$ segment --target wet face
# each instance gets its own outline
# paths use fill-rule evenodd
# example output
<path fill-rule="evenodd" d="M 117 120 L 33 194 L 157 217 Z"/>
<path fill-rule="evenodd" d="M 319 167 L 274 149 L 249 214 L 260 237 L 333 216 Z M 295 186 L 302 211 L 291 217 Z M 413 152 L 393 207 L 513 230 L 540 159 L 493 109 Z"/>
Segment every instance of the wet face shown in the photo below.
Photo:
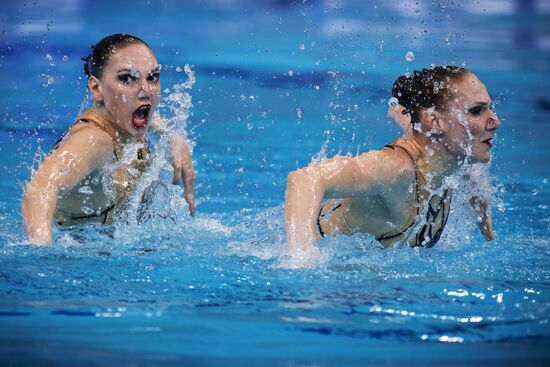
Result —
<path fill-rule="evenodd" d="M 107 113 L 121 133 L 132 136 L 140 136 L 145 134 L 156 106 L 160 97 L 160 67 L 154 54 L 148 47 L 142 44 L 132 44 L 116 51 L 111 57 L 99 79 L 98 96 L 94 92 L 94 98 L 100 100 L 105 108 Z"/>
<path fill-rule="evenodd" d="M 469 74 L 460 81 L 453 83 L 454 94 L 455 98 L 447 105 L 447 112 L 443 113 L 447 120 L 444 139 L 445 145 L 449 151 L 458 156 L 469 156 L 472 162 L 488 162 L 491 157 L 492 140 L 496 129 L 500 128 L 500 121 L 494 112 L 491 99 L 483 83 L 474 74 Z"/>

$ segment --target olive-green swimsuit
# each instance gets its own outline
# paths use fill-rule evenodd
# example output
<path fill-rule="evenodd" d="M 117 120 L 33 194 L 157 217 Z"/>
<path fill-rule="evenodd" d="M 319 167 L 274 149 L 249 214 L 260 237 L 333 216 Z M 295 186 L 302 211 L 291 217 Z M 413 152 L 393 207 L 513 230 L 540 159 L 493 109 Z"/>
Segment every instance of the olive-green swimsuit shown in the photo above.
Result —
<path fill-rule="evenodd" d="M 134 188 L 132 184 L 127 184 L 122 187 L 115 186 L 116 193 L 110 197 L 107 194 L 108 201 L 97 208 L 83 208 L 82 214 L 69 213 L 63 210 L 62 197 L 58 202 L 54 215 L 54 221 L 60 225 L 67 226 L 85 223 L 112 223 L 113 219 L 114 210 L 117 205 L 123 205 Z M 118 162 L 122 156 L 122 145 L 114 127 L 92 108 L 91 108 L 72 124 L 70 128 L 66 131 L 53 147 L 54 150 L 59 148 L 74 126 L 81 122 L 93 124 L 110 135 L 112 139 L 114 148 L 113 150 L 115 159 Z M 137 151 L 137 160 L 132 161 L 132 166 L 138 174 L 135 176 L 140 176 L 144 171 L 148 153 L 146 137 L 140 137 L 137 141 L 143 145 Z M 77 200 L 86 198 L 87 191 L 82 189 L 88 186 L 84 183 L 89 181 L 93 177 L 103 177 L 104 172 L 97 171 L 92 173 L 84 180 L 77 185 L 84 186 L 77 190 Z"/>

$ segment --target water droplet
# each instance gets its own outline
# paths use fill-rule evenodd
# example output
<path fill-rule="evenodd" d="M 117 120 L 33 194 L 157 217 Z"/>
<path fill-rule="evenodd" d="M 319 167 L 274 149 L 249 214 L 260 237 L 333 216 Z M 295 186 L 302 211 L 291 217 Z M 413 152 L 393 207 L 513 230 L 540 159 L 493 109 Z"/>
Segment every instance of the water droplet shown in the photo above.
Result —
<path fill-rule="evenodd" d="M 294 72 L 291 70 L 289 70 L 288 73 L 289 76 L 292 77 L 294 76 Z"/>
<path fill-rule="evenodd" d="M 41 85 L 45 88 L 47 88 L 54 83 L 55 79 L 54 80 L 53 76 L 45 74 L 42 74 L 42 77 L 46 79 L 45 83 L 44 83 Z"/>
<path fill-rule="evenodd" d="M 67 55 L 64 55 L 62 59 L 64 62 L 67 62 L 69 58 Z"/>
<path fill-rule="evenodd" d="M 397 98 L 393 97 L 391 97 L 388 102 L 388 105 L 393 108 L 397 110 L 399 106 L 399 102 Z"/>
<path fill-rule="evenodd" d="M 304 50 L 305 48 L 305 44 L 301 43 L 300 45 L 299 43 L 299 48 L 300 50 Z"/>
<path fill-rule="evenodd" d="M 254 129 L 253 128 L 253 124 L 252 123 L 248 123 L 247 125 L 247 129 L 250 130 Z"/>
<path fill-rule="evenodd" d="M 413 61 L 415 56 L 413 52 L 411 51 L 410 51 L 406 53 L 405 57 L 406 61 L 411 62 Z"/>
<path fill-rule="evenodd" d="M 90 186 L 83 186 L 78 189 L 78 192 L 90 195 L 93 194 L 93 191 Z"/>
<path fill-rule="evenodd" d="M 181 72 L 184 70 L 179 66 L 177 67 L 176 68 L 176 72 Z"/>
<path fill-rule="evenodd" d="M 86 214 L 86 215 L 90 215 L 94 213 L 94 210 L 88 207 L 82 206 L 84 207 L 81 207 L 82 212 Z"/>

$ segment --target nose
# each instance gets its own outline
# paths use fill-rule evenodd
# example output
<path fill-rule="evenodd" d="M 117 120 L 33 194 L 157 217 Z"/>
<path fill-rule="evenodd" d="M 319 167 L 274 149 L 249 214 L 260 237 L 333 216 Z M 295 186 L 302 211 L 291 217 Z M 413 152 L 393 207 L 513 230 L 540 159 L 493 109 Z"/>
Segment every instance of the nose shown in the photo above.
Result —
<path fill-rule="evenodd" d="M 150 97 L 151 89 L 150 83 L 145 79 L 147 78 L 144 78 L 140 80 L 138 94 L 138 98 L 148 98 Z"/>
<path fill-rule="evenodd" d="M 490 111 L 490 115 L 487 122 L 487 129 L 490 130 L 495 130 L 499 128 L 501 124 L 501 122 L 497 115 L 496 115 L 494 111 Z"/>

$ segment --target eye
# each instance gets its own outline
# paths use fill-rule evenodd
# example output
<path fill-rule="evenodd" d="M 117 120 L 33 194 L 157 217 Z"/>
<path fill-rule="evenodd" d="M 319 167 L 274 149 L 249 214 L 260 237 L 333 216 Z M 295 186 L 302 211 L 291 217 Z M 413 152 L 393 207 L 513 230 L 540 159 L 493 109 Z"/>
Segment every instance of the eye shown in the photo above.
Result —
<path fill-rule="evenodd" d="M 131 74 L 127 73 L 123 74 L 120 74 L 117 76 L 118 80 L 125 84 L 129 84 L 135 79 Z"/>
<path fill-rule="evenodd" d="M 468 112 L 474 116 L 478 116 L 480 115 L 485 111 L 486 107 L 487 106 L 478 105 L 468 109 Z"/>
<path fill-rule="evenodd" d="M 147 81 L 152 82 L 158 82 L 160 78 L 160 72 L 156 72 L 148 74 L 147 79 Z"/>

